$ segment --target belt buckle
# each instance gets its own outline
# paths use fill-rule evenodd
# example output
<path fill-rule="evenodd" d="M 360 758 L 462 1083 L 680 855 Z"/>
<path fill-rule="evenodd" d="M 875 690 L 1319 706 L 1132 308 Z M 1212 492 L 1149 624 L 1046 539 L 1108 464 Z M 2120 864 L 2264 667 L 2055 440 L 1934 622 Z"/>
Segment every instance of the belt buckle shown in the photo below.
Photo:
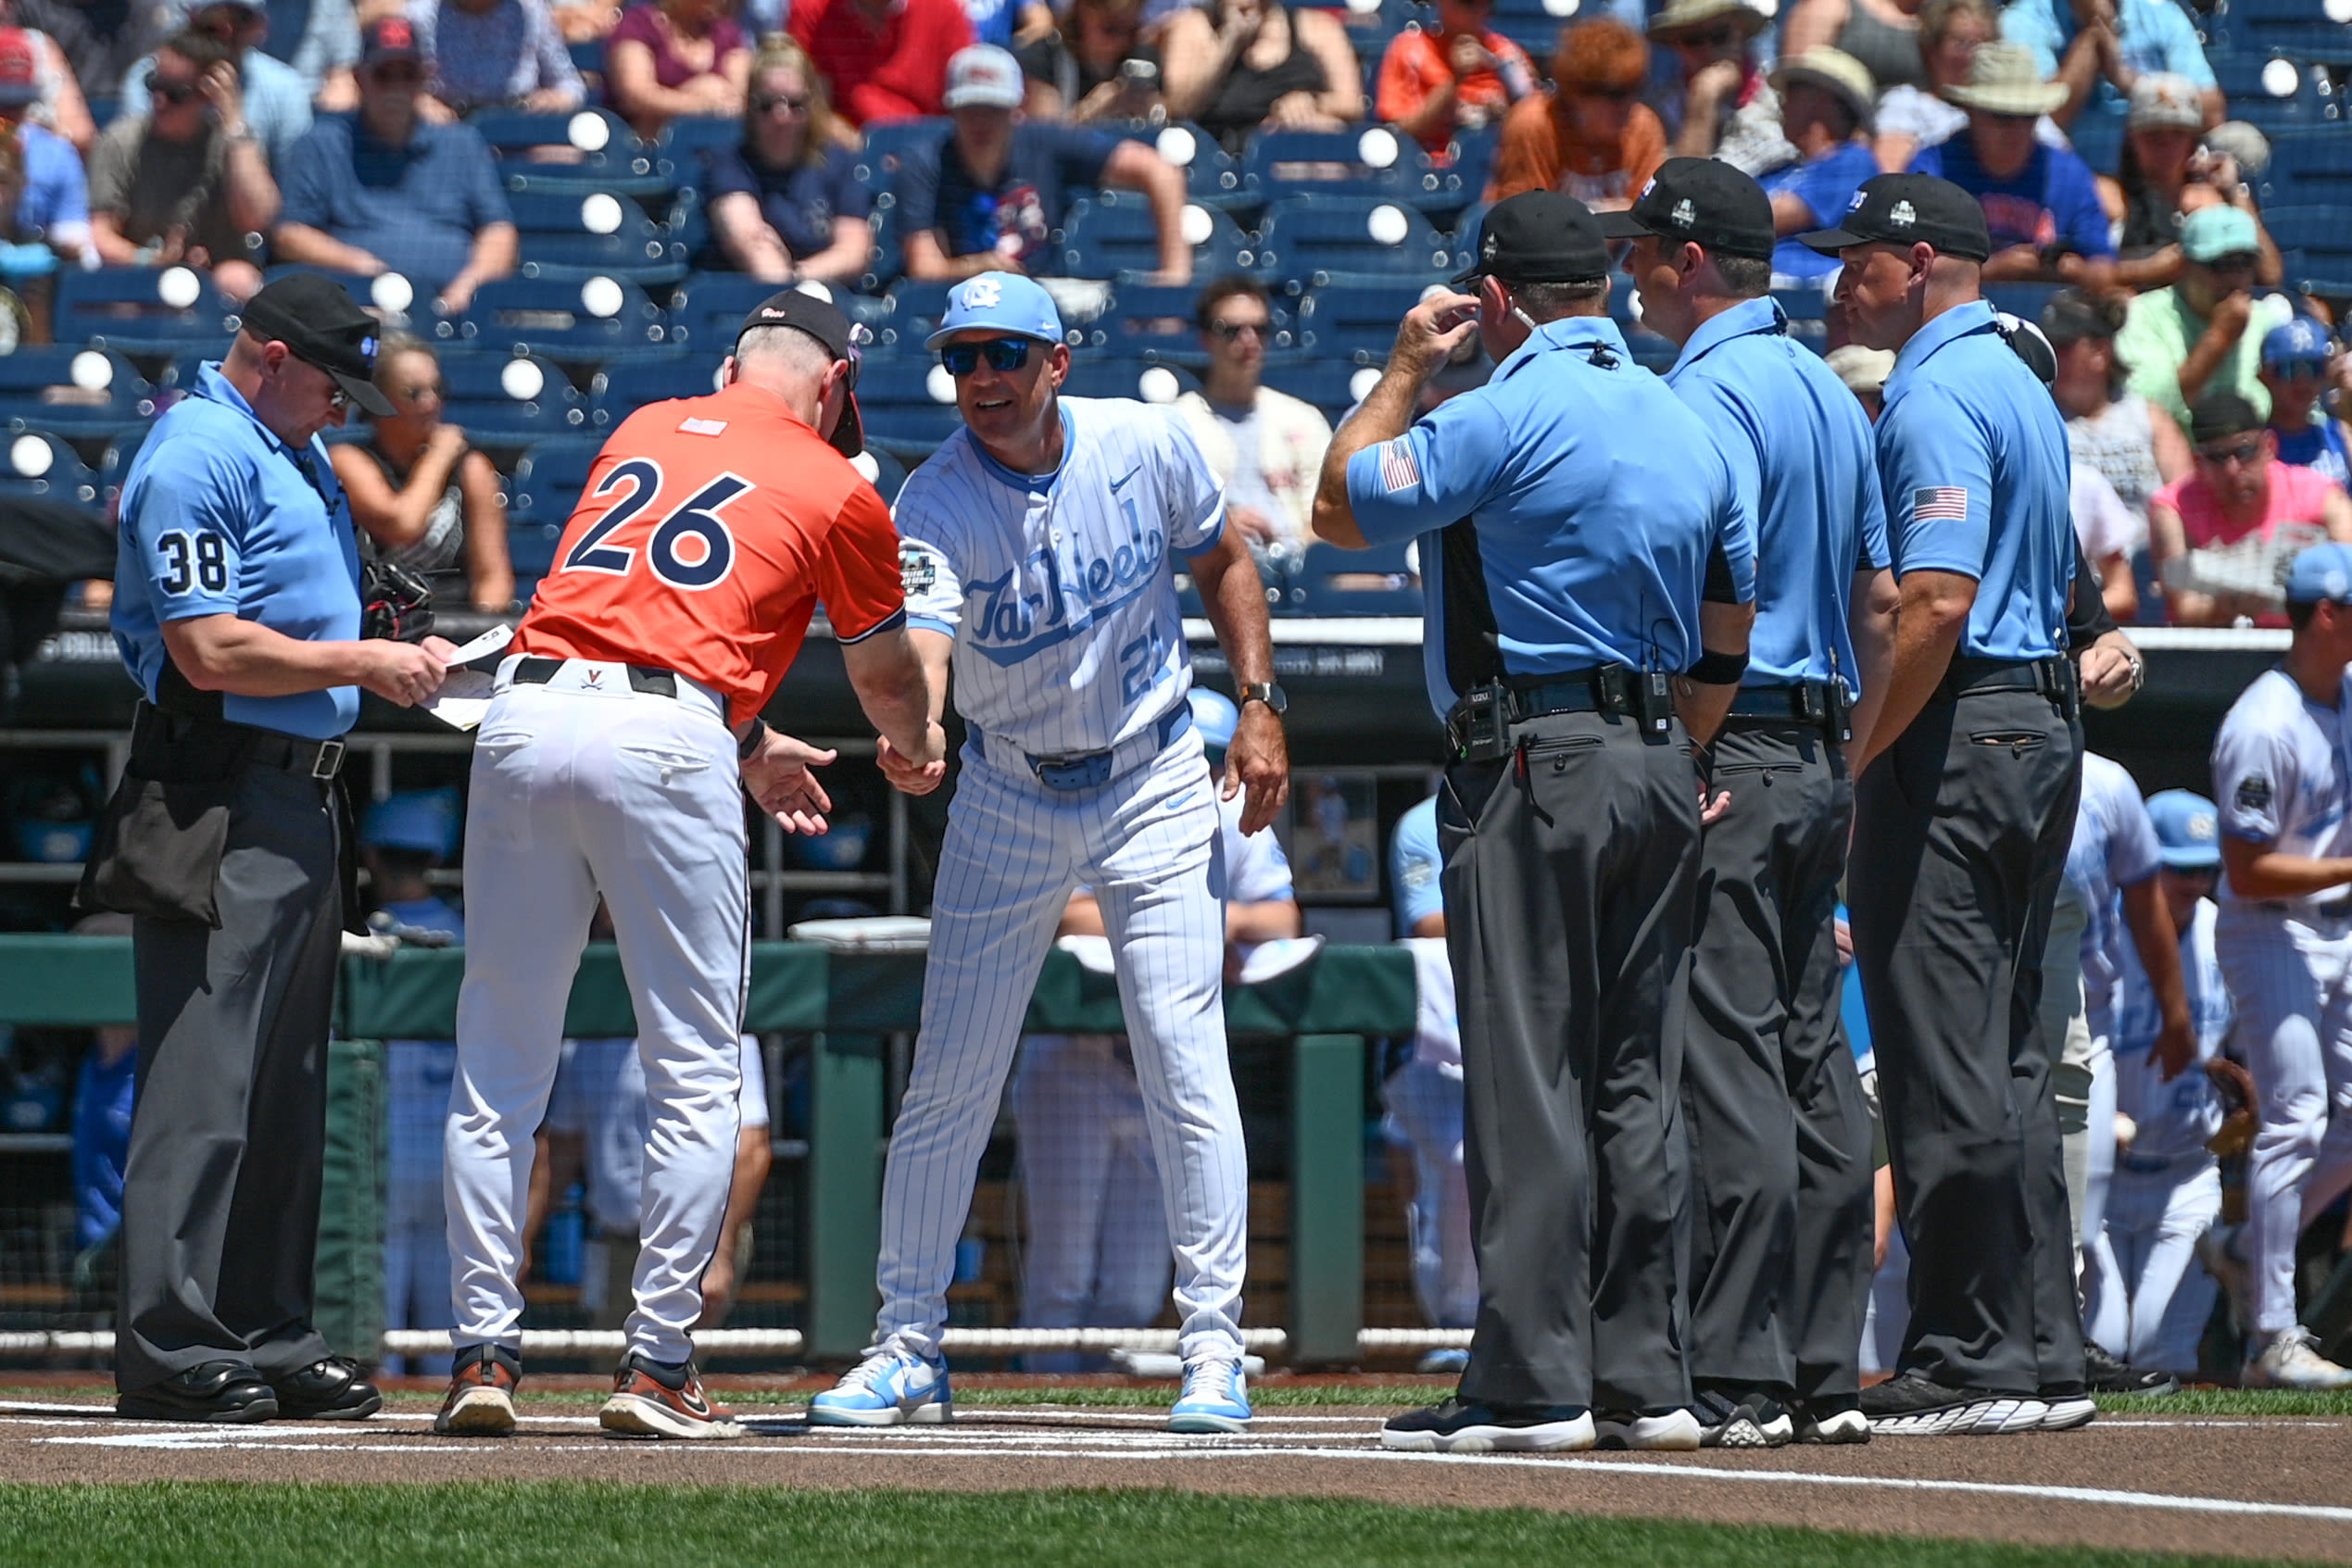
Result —
<path fill-rule="evenodd" d="M 310 778 L 321 782 L 331 782 L 338 775 L 346 749 L 344 742 L 338 739 L 322 742 L 309 771 Z"/>
<path fill-rule="evenodd" d="M 1033 770 L 1042 784 L 1058 792 L 1074 792 L 1097 787 L 1108 781 L 1112 771 L 1112 754 L 1107 751 L 1076 758 L 1032 759 Z"/>

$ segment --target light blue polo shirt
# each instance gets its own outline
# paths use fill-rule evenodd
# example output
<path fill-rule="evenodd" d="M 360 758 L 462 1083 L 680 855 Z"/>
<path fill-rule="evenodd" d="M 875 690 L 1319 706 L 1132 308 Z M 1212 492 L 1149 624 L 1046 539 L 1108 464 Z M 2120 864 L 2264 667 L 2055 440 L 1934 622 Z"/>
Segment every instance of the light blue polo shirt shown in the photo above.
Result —
<path fill-rule="evenodd" d="M 132 464 L 121 495 L 117 583 L 111 622 L 124 663 L 151 702 L 166 659 L 159 622 L 219 614 L 233 614 L 300 641 L 345 641 L 360 634 L 359 564 L 350 510 L 320 439 L 297 451 L 267 430 L 213 361 L 201 367 L 194 394 L 161 415 Z M 224 718 L 314 740 L 341 736 L 358 718 L 359 689 L 348 685 L 273 698 L 225 695 Z"/>
<path fill-rule="evenodd" d="M 2070 458 L 2065 425 L 2051 395 L 2000 334 L 1993 307 L 1980 300 L 1946 311 L 1926 323 L 1902 349 L 1884 387 L 1884 407 L 1875 433 L 1893 564 L 1898 577 L 1917 570 L 1943 570 L 1974 578 L 1979 589 L 1957 651 L 1965 656 L 2016 661 L 2051 657 L 2064 649 L 2066 602 L 2076 559 L 2069 507 Z"/>
<path fill-rule="evenodd" d="M 1657 376 L 1635 364 L 1616 325 L 1604 317 L 1571 317 L 1544 324 L 1498 367 L 1487 385 L 1448 400 L 1393 440 L 1370 445 L 1350 459 L 1347 485 L 1356 521 L 1369 544 L 1393 543 L 1418 534 L 1426 606 L 1425 672 L 1433 707 L 1446 714 L 1464 686 L 1499 672 L 1515 676 L 1565 672 L 1609 663 L 1680 672 L 1700 658 L 1699 603 L 1711 559 L 1721 554 L 1739 602 L 1754 599 L 1755 535 L 1723 459 L 1704 427 Z M 1476 576 L 1448 582 L 1459 569 Z"/>
<path fill-rule="evenodd" d="M 1870 426 L 1859 402 L 1815 354 L 1790 338 L 1782 307 L 1767 296 L 1742 302 L 1704 323 L 1693 332 L 1665 379 L 1713 434 L 1757 534 L 1756 618 L 1744 686 L 1774 686 L 1842 678 L 1858 696 L 1860 684 L 1848 618 L 1855 573 L 1889 565 L 1886 521 Z"/>
<path fill-rule="evenodd" d="M 1395 824 L 1390 843 L 1390 866 L 1392 899 L 1399 938 L 1412 937 L 1418 921 L 1442 911 L 1441 874 L 1442 856 L 1438 840 L 1436 820 L 1436 797 L 1431 796 L 1407 810 Z"/>

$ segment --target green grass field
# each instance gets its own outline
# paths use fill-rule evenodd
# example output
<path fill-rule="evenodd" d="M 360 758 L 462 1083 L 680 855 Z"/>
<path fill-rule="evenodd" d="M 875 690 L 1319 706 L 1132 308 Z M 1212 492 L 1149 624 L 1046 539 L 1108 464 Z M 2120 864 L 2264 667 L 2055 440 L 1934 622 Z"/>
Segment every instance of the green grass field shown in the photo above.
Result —
<path fill-rule="evenodd" d="M 1611 1568 L 1738 1568 L 1790 1562 L 1814 1568 L 1894 1564 L 1902 1568 L 2102 1568 L 2212 1560 L 1555 1515 L 1528 1511 L 1393 1507 L 1355 1501 L 1224 1499 L 1148 1490 L 965 1495 L 875 1491 L 817 1494 L 753 1487 L 673 1488 L 588 1483 L 485 1483 L 465 1486 L 156 1484 L 142 1486 L 0 1486 L 0 1555 L 14 1568 L 276 1568 L 280 1565 L 469 1564 L 495 1568 L 593 1568 L 598 1564 L 820 1563 L 953 1564 L 953 1568 L 1050 1568 L 1113 1563 L 1138 1568 L 1319 1568 L 1374 1563 L 1436 1568 L 1601 1562 Z"/>

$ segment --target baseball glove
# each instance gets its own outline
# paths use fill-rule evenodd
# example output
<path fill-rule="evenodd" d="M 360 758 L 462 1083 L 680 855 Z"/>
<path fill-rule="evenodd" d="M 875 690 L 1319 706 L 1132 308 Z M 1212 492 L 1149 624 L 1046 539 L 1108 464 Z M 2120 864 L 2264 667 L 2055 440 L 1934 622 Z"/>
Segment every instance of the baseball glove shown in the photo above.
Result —
<path fill-rule="evenodd" d="M 378 559 L 363 562 L 361 591 L 363 608 L 361 636 L 418 643 L 433 632 L 434 623 L 431 589 L 417 573 L 395 562 Z"/>
<path fill-rule="evenodd" d="M 2258 1094 L 2249 1073 L 2242 1064 L 2224 1057 L 2215 1057 L 2203 1064 L 2225 1112 L 2223 1123 L 2215 1135 L 2207 1140 L 2207 1148 L 2218 1157 L 2226 1158 L 2245 1151 L 2252 1142 L 2258 1124 Z"/>

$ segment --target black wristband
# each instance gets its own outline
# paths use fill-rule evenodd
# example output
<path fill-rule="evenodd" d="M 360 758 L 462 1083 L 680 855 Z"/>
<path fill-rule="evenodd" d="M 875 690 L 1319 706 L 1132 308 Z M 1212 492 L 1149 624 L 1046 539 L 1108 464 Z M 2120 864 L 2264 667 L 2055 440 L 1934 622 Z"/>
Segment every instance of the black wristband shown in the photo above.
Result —
<path fill-rule="evenodd" d="M 1748 668 L 1749 657 L 1745 652 L 1733 654 L 1704 650 L 1699 659 L 1684 672 L 1687 678 L 1698 684 L 1713 685 L 1734 685 L 1740 683 Z"/>
<path fill-rule="evenodd" d="M 748 760 L 761 747 L 768 734 L 768 727 L 761 717 L 754 716 L 738 745 L 738 760 Z"/>

